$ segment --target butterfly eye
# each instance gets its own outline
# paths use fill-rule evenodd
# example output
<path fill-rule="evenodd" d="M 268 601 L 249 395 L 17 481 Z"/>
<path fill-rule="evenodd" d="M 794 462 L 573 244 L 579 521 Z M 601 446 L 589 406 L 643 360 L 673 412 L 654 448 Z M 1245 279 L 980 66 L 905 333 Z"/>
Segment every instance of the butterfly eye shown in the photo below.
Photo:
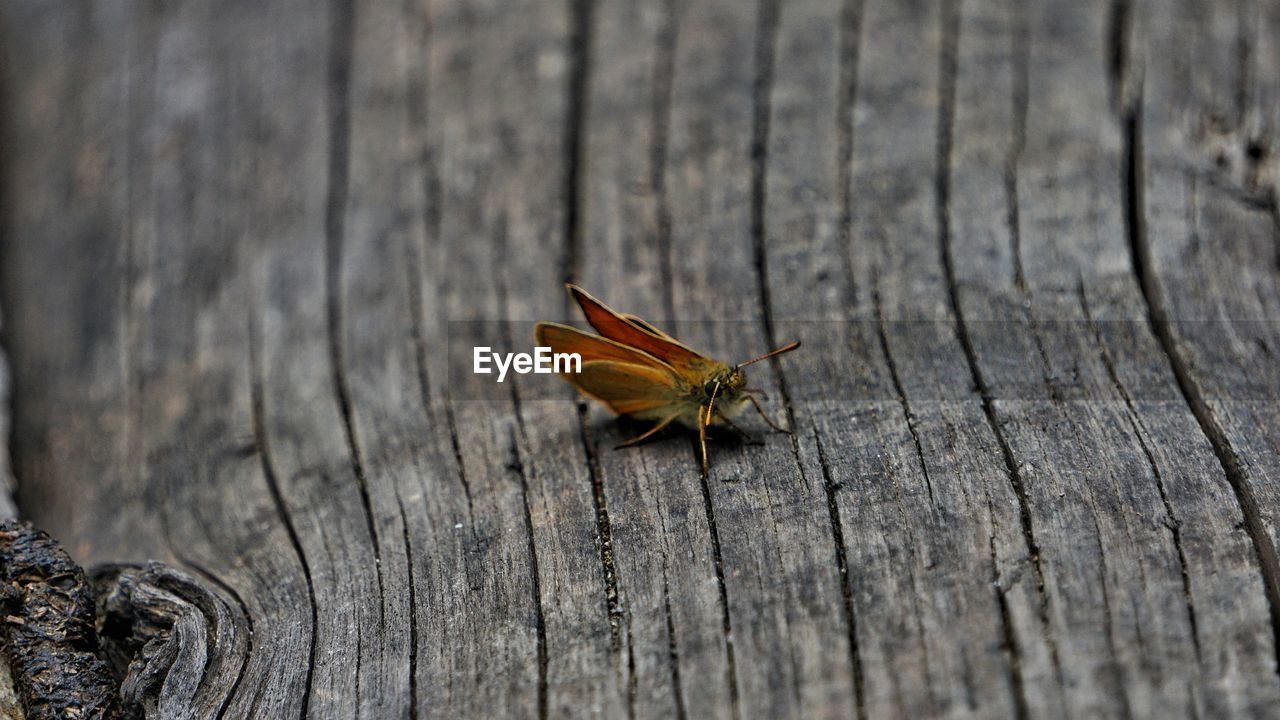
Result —
<path fill-rule="evenodd" d="M 703 392 L 706 396 L 710 397 L 716 390 L 717 382 L 713 380 L 704 383 L 703 388 Z"/>

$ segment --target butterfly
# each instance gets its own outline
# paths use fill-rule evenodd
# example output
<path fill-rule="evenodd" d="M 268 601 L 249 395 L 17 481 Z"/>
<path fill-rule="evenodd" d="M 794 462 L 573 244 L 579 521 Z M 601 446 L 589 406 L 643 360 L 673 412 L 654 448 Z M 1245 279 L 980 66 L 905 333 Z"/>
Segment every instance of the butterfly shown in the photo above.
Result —
<path fill-rule="evenodd" d="M 642 434 L 617 446 L 621 448 L 638 444 L 675 422 L 698 430 L 703 474 L 709 469 L 705 431 L 720 421 L 745 437 L 751 437 L 732 421 L 751 404 L 771 428 L 786 433 L 764 413 L 753 391 L 747 388 L 744 366 L 797 349 L 801 343 L 793 342 L 756 358 L 731 366 L 696 352 L 635 315 L 618 313 L 574 284 L 565 285 L 598 335 L 559 323 L 541 322 L 534 327 L 537 344 L 556 353 L 577 353 L 581 358 L 580 372 L 560 374 L 580 392 L 604 405 L 610 412 L 656 423 Z"/>

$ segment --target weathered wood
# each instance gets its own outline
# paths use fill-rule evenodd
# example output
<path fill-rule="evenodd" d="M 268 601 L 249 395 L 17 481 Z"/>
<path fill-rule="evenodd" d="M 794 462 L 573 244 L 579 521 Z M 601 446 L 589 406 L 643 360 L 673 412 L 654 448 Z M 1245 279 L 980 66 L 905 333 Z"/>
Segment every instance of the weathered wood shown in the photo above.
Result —
<path fill-rule="evenodd" d="M 1016 505 L 946 309 L 946 293 L 939 260 L 934 181 L 941 15 L 937 8 L 865 3 L 840 8 L 829 3 L 794 12 L 784 5 L 766 177 L 765 240 L 771 304 L 783 338 L 789 325 L 808 333 L 805 357 L 783 364 L 800 426 L 801 447 L 816 476 L 825 478 L 848 578 L 863 710 L 870 717 L 932 715 L 1010 715 L 1016 710 L 1019 672 L 1004 648 L 1015 618 L 1024 625 L 1017 636 L 1038 640 L 1024 624 L 1034 616 L 1034 577 L 1015 570 L 1028 554 L 1017 525 Z M 826 35 L 828 51 L 815 59 L 791 56 L 819 45 L 812 34 Z M 912 48 L 905 57 L 893 48 Z"/>
<path fill-rule="evenodd" d="M 12 367 L 13 453 L 20 509 L 89 563 L 168 562 L 186 572 L 107 564 L 98 575 L 110 608 L 145 607 L 137 626 L 107 634 L 117 651 L 149 647 L 127 671 L 125 700 L 153 714 L 240 717 L 576 716 L 631 717 L 1265 717 L 1280 703 L 1276 364 L 1280 5 L 1270 0 L 1242 4 L 879 0 L 477 0 L 68 3 L 16 0 L 0 5 L 0 294 Z M 572 280 L 728 362 L 801 338 L 800 352 L 746 369 L 792 437 L 743 416 L 763 445 L 715 437 L 710 475 L 702 478 L 689 436 L 672 430 L 635 449 L 611 449 L 645 426 L 610 419 L 560 386 L 515 380 L 479 395 L 452 349 L 474 330 L 523 351 L 532 320 L 574 318 L 562 281 Z"/>
<path fill-rule="evenodd" d="M 1244 682 L 1268 699 L 1277 690 L 1274 649 L 1265 633 L 1268 620 L 1258 565 L 1251 560 L 1239 510 L 1207 443 L 1179 398 L 1176 381 L 1146 322 L 1146 309 L 1131 267 L 1125 228 L 1125 169 L 1120 116 L 1113 108 L 1106 70 L 1108 32 L 1126 32 L 1099 2 L 1089 9 L 1055 5 L 968 6 L 983 11 L 961 17 L 948 165 L 949 245 L 953 287 L 984 392 L 988 395 L 1028 513 L 1026 529 L 1039 548 L 1035 566 L 1045 585 L 1043 616 L 1068 714 L 1221 716 L 1243 711 L 1226 687 Z M 1213 620 L 1201 619 L 1207 605 Z"/>
<path fill-rule="evenodd" d="M 197 578 L 157 562 L 144 565 L 108 565 L 97 568 L 92 578 L 96 594 L 99 654 L 109 658 L 121 680 L 118 692 L 112 687 L 127 715 L 151 718 L 197 718 L 220 705 L 225 690 L 240 674 L 248 641 L 247 630 L 225 598 L 205 587 Z"/>
<path fill-rule="evenodd" d="M 1241 638 L 1274 650 L 1280 641 L 1280 563 L 1277 559 L 1280 458 L 1277 454 L 1277 366 L 1274 357 L 1280 341 L 1275 318 L 1280 305 L 1280 219 L 1276 147 L 1280 142 L 1280 77 L 1277 73 L 1280 8 L 1273 3 L 1246 3 L 1230 9 L 1177 2 L 1171 9 L 1140 3 L 1135 6 L 1128 74 L 1143 79 L 1136 93 L 1132 91 L 1126 139 L 1131 210 L 1130 233 L 1137 270 L 1158 337 L 1176 375 L 1181 394 L 1208 439 L 1244 514 L 1239 529 L 1249 537 L 1270 605 L 1271 634 Z M 1250 709 L 1276 703 L 1274 689 L 1264 698 L 1234 701 Z M 1267 669 L 1275 670 L 1274 656 L 1269 656 Z"/>
<path fill-rule="evenodd" d="M 27 716 L 41 720 L 75 717 L 109 720 L 122 716 L 111 668 L 98 654 L 94 590 L 84 572 L 48 534 L 23 521 L 8 521 L 0 526 L 0 589 L 3 593 L 4 626 L 0 633 L 0 641 Z"/>

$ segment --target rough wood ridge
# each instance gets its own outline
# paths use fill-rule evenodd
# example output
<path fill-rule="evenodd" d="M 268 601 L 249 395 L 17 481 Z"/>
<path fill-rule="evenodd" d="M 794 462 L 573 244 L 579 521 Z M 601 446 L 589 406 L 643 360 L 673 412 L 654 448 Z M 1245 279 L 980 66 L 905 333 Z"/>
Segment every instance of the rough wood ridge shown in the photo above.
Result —
<path fill-rule="evenodd" d="M 0 297 L 11 376 L 12 455 L 19 510 L 86 564 L 161 561 L 175 567 L 107 565 L 96 575 L 116 613 L 152 619 L 110 639 L 117 653 L 145 652 L 122 691 L 151 712 L 223 717 L 1274 717 L 1280 700 L 1280 1 L 1118 0 L 404 0 L 111 2 L 0 2 Z M 803 351 L 750 368 L 770 412 L 796 430 L 753 446 L 720 439 L 708 478 L 682 435 L 622 452 L 611 447 L 642 429 L 577 403 L 566 389 L 529 395 L 518 383 L 484 402 L 459 394 L 445 350 L 452 323 L 510 319 L 509 350 L 527 350 L 527 321 L 568 318 L 567 279 L 727 360 L 800 339 Z"/>

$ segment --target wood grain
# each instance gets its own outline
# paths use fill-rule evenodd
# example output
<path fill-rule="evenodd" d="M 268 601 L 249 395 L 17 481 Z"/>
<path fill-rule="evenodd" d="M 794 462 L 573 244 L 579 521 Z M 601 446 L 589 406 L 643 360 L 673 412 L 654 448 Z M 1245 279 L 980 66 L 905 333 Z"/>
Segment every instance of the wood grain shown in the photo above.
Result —
<path fill-rule="evenodd" d="M 1257 565 L 1247 561 L 1249 547 L 1230 488 L 1189 412 L 1179 402 L 1176 380 L 1149 327 L 1126 240 L 1126 182 L 1122 116 L 1113 111 L 1113 89 L 1103 67 L 1108 32 L 1128 32 L 1101 4 L 1091 8 L 1009 6 L 1004 13 L 962 19 L 949 162 L 952 218 L 949 249 L 956 300 L 966 321 L 981 384 L 992 397 L 993 414 L 1020 482 L 1045 586 L 1044 612 L 1069 715 L 1213 715 L 1242 711 L 1222 688 L 1238 681 L 1274 689 L 1274 651 L 1256 638 L 1268 622 Z M 1214 631 L 1200 625 L 1206 602 L 1228 625 Z M 1225 585 L 1236 589 L 1211 602 L 1205 595 Z M 1007 48 L 1005 57 L 992 64 L 990 47 Z M 979 34 L 964 45 L 966 27 Z M 1072 242 L 1061 240 L 1065 227 L 1072 229 Z M 1005 201 L 994 208 L 984 207 L 993 197 Z M 1226 628 L 1251 627 L 1243 636 Z"/>
<path fill-rule="evenodd" d="M 125 680 L 129 703 L 211 717 L 1268 717 L 1280 700 L 1276 323 L 1279 313 L 1280 4 L 922 0 L 472 0 L 75 3 L 13 0 L 0 6 L 0 286 L 9 376 L 0 365 L 0 432 L 11 426 L 17 508 L 98 571 L 114 613 L 136 608 L 160 651 Z M 570 280 L 730 363 L 799 338 L 802 350 L 746 370 L 786 435 L 745 414 L 759 445 L 714 432 L 710 475 L 702 477 L 691 434 L 673 429 L 634 449 L 612 446 L 647 429 L 576 399 L 567 386 L 523 378 L 479 391 L 455 348 L 477 331 L 513 352 L 528 349 L 534 319 L 578 320 L 562 282 Z"/>

